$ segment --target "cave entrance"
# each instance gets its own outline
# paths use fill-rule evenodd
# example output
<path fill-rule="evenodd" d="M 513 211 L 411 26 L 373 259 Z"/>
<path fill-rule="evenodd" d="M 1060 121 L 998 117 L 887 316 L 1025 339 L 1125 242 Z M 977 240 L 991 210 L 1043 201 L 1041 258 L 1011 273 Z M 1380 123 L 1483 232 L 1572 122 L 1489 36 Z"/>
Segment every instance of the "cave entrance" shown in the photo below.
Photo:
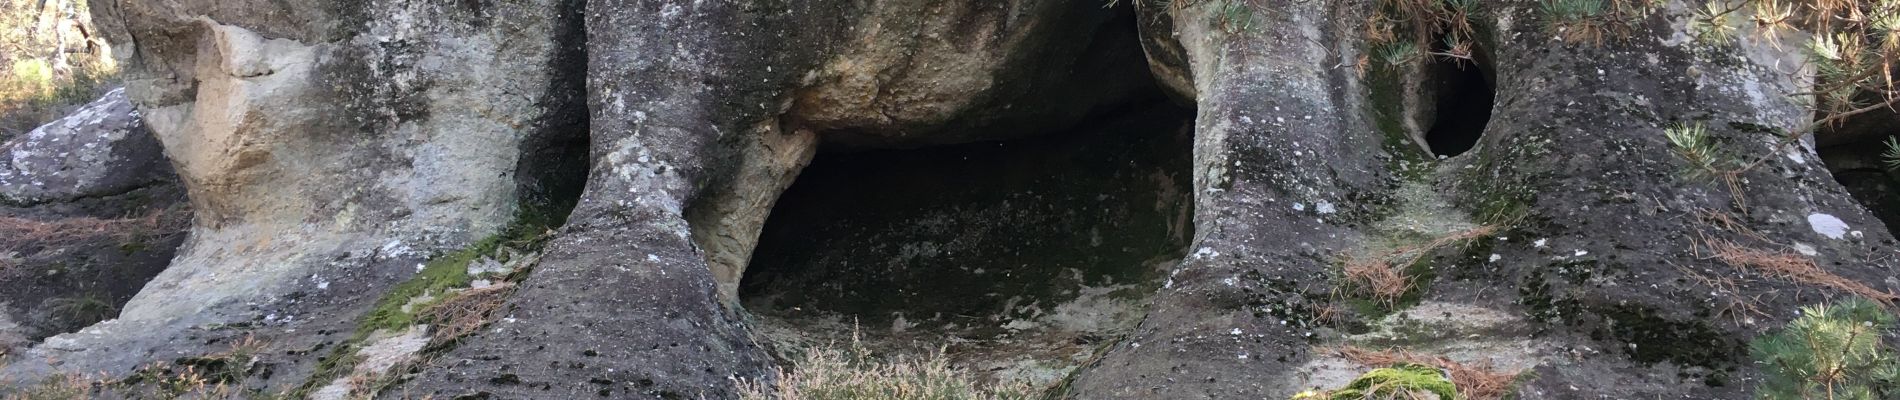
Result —
<path fill-rule="evenodd" d="M 1481 49 L 1472 51 L 1471 59 L 1436 59 L 1425 66 L 1424 83 L 1434 111 L 1430 126 L 1425 133 L 1426 145 L 1435 157 L 1452 157 L 1462 154 L 1476 146 L 1490 120 L 1495 96 L 1495 76 L 1490 67 L 1488 56 Z M 1450 54 L 1444 40 L 1436 40 L 1433 52 L 1440 54 Z"/>
<path fill-rule="evenodd" d="M 1163 271 L 1181 257 L 1191 235 L 1191 110 L 1160 102 L 1148 102 L 1070 131 L 1005 142 L 985 142 L 907 150 L 884 150 L 819 155 L 780 197 L 766 222 L 739 289 L 741 304 L 761 321 L 757 329 L 778 343 L 861 337 L 901 352 L 929 352 L 947 344 L 953 361 L 978 371 L 997 371 L 1039 381 L 1062 378 L 1040 362 L 1074 363 L 1077 352 L 1091 352 L 1139 319 L 1139 302 L 1156 289 Z"/>

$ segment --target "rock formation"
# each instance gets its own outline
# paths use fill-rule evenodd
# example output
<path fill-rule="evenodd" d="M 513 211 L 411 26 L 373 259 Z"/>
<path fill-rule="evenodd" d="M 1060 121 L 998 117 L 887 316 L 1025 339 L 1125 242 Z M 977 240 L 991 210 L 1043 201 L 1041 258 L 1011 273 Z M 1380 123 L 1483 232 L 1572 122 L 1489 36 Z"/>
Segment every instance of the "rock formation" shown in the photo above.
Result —
<path fill-rule="evenodd" d="M 1824 156 L 1811 139 L 1783 140 L 1816 122 L 1799 36 L 1737 35 L 1724 43 L 1692 30 L 1700 1 L 1621 9 L 1596 38 L 1569 29 L 1546 1 L 1472 1 L 1468 41 L 1420 37 L 1433 63 L 1406 63 L 1365 25 L 1386 22 L 1388 1 L 760 1 L 575 0 L 408 2 L 110 0 L 92 6 L 128 70 L 126 94 L 169 158 L 192 209 L 190 236 L 172 260 L 106 321 L 81 329 L 13 338 L 21 349 L 0 372 L 20 382 L 101 371 L 114 382 L 99 389 L 136 397 L 185 374 L 209 374 L 218 394 L 326 398 L 738 398 L 742 382 L 772 382 L 803 345 L 860 335 L 879 351 L 914 355 L 939 350 L 986 381 L 1024 380 L 1066 399 L 1278 398 L 1348 384 L 1367 360 L 1355 346 L 1395 347 L 1443 366 L 1461 386 L 1469 365 L 1502 371 L 1520 398 L 1736 398 L 1752 396 L 1768 374 L 1749 357 L 1748 343 L 1796 318 L 1791 309 L 1858 296 L 1890 305 L 1898 289 L 1884 202 L 1857 202 L 1836 159 L 1877 160 L 1877 155 Z M 0 174 L 0 194 L 17 203 L 75 202 L 150 185 L 155 155 L 125 131 L 108 131 L 69 154 L 44 141 L 18 146 Z M 1750 168 L 1718 171 L 1693 159 L 1678 135 L 1691 127 Z M 99 104 L 41 130 L 68 136 L 110 108 Z M 1863 126 L 1837 129 L 1821 146 L 1891 134 Z M 83 174 L 45 172 L 81 162 L 102 166 Z M 0 347 L 10 322 L 0 313 Z"/>

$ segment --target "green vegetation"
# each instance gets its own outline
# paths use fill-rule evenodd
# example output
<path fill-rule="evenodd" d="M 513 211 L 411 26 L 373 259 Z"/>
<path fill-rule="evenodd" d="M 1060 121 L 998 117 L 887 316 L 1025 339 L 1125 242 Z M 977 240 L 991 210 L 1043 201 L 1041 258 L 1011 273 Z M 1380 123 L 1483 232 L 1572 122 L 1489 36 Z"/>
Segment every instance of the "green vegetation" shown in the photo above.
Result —
<path fill-rule="evenodd" d="M 1254 10 L 1250 0 L 1215 0 L 1216 4 L 1215 19 L 1216 26 L 1229 33 L 1236 33 L 1250 31 L 1255 28 Z"/>
<path fill-rule="evenodd" d="M 355 336 L 320 359 L 315 372 L 300 386 L 285 395 L 295 398 L 303 398 L 316 389 L 349 372 L 361 359 L 357 353 L 373 333 L 384 329 L 400 331 L 431 317 L 429 312 L 437 305 L 458 297 L 446 295 L 452 290 L 469 287 L 473 279 L 467 272 L 469 264 L 487 256 L 505 264 L 518 254 L 514 250 L 531 253 L 540 249 L 550 237 L 550 229 L 564 222 L 565 212 L 552 212 L 553 207 L 524 205 L 524 209 L 509 226 L 499 233 L 476 242 L 463 249 L 434 257 L 413 277 L 388 291 L 359 322 Z M 504 279 L 513 282 L 525 277 L 532 265 L 525 265 Z M 434 296 L 429 300 L 415 305 L 410 302 L 425 296 Z M 387 382 L 372 382 L 379 385 Z"/>
<path fill-rule="evenodd" d="M 1421 398 L 1427 398 L 1424 394 L 1432 395 L 1439 399 L 1461 399 L 1449 377 L 1441 369 L 1419 364 L 1402 364 L 1391 367 L 1374 369 L 1355 379 L 1345 387 L 1329 391 L 1305 391 L 1292 396 L 1293 400 L 1339 400 Z"/>
<path fill-rule="evenodd" d="M 1818 119 L 1804 126 L 1767 129 L 1780 138 L 1775 151 L 1763 152 L 1735 166 L 1711 170 L 1703 160 L 1691 159 L 1700 168 L 1728 176 L 1739 175 L 1779 156 L 1783 150 L 1818 130 L 1841 122 L 1848 117 L 1877 110 L 1888 109 L 1900 103 L 1900 91 L 1894 87 L 1893 66 L 1900 65 L 1900 0 L 1740 0 L 1704 2 L 1689 23 L 1698 39 L 1712 45 L 1725 45 L 1742 33 L 1736 25 L 1754 25 L 1749 33 L 1775 44 L 1785 33 L 1800 30 L 1809 32 L 1807 43 L 1800 46 L 1812 71 L 1813 87 L 1787 94 L 1797 103 L 1807 103 L 1811 95 Z M 1889 146 L 1894 156 L 1888 159 L 1900 160 L 1900 147 Z M 1689 158 L 1697 154 L 1681 151 L 1686 146 L 1676 143 L 1681 155 Z M 1672 143 L 1676 141 L 1676 132 L 1670 132 Z M 1752 24 L 1740 22 L 1744 15 Z M 1545 0 L 1550 1 L 1588 1 L 1584 0 Z"/>
<path fill-rule="evenodd" d="M 403 329 L 416 323 L 416 315 L 430 306 L 435 302 L 413 305 L 406 311 L 404 306 L 417 297 L 439 295 L 451 289 L 468 287 L 473 278 L 467 274 L 467 265 L 488 255 L 501 262 L 509 262 L 510 253 L 501 249 L 538 249 L 548 237 L 548 226 L 542 219 L 524 218 L 506 228 L 503 232 L 479 241 L 461 250 L 435 257 L 425 264 L 422 270 L 410 279 L 390 290 L 367 315 L 358 328 L 357 337 L 362 338 L 379 329 Z"/>
<path fill-rule="evenodd" d="M 1689 22 L 1689 28 L 1695 33 L 1698 40 L 1717 43 L 1726 43 L 1734 39 L 1737 29 L 1733 19 L 1734 14 L 1725 10 L 1720 2 L 1709 2 L 1696 11 L 1696 15 Z"/>
<path fill-rule="evenodd" d="M 1365 23 L 1365 36 L 1373 57 L 1362 56 L 1359 63 L 1362 74 L 1375 61 L 1386 67 L 1395 69 L 1417 63 L 1444 60 L 1463 62 L 1473 60 L 1476 29 L 1472 17 L 1479 12 L 1480 0 L 1380 0 Z"/>
<path fill-rule="evenodd" d="M 88 36 L 90 16 L 85 0 L 0 0 L 0 140 L 26 132 L 100 96 L 116 79 L 117 69 L 109 58 L 102 38 Z"/>
<path fill-rule="evenodd" d="M 1726 169 L 1724 165 L 1732 162 L 1717 146 L 1711 138 L 1705 125 L 1698 122 L 1693 124 L 1681 124 L 1665 129 L 1665 136 L 1670 143 L 1675 153 L 1690 163 L 1692 167 L 1685 173 L 1692 176 L 1721 176 Z"/>
<path fill-rule="evenodd" d="M 1900 172 L 1900 138 L 1890 136 L 1883 142 L 1886 147 L 1880 156 L 1884 167 L 1891 172 Z"/>
<path fill-rule="evenodd" d="M 1663 6 L 1663 0 L 1539 0 L 1539 12 L 1543 14 L 1546 31 L 1561 38 L 1566 42 L 1600 44 L 1611 38 L 1626 38 L 1632 33 L 1641 20 L 1648 17 Z"/>
<path fill-rule="evenodd" d="M 76 295 L 48 300 L 49 309 L 60 318 L 68 323 L 77 324 L 88 324 L 108 319 L 116 316 L 119 310 L 109 296 L 99 292 L 90 292 Z"/>
<path fill-rule="evenodd" d="M 1006 383 L 984 387 L 967 373 L 950 367 L 941 350 L 923 359 L 883 360 L 875 357 L 855 337 L 852 344 L 846 348 L 824 347 L 807 349 L 805 357 L 797 362 L 794 371 L 779 370 L 780 377 L 772 384 L 746 380 L 737 380 L 741 400 L 994 400 L 1042 398 L 1031 387 L 1018 383 Z"/>
<path fill-rule="evenodd" d="M 1750 353 L 1765 368 L 1766 380 L 1760 388 L 1761 397 L 1767 399 L 1880 399 L 1900 397 L 1900 365 L 1891 349 L 1882 342 L 1882 335 L 1893 326 L 1896 318 L 1880 305 L 1865 299 L 1856 297 L 1838 304 L 1804 307 L 1801 316 L 1792 321 L 1780 332 L 1762 337 L 1751 344 Z"/>

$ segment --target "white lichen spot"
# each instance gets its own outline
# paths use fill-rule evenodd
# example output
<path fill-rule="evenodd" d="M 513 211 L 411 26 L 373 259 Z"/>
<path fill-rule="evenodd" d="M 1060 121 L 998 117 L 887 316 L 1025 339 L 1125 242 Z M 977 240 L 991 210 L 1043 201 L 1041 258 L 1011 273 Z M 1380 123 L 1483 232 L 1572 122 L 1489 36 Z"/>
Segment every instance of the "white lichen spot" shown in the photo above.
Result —
<path fill-rule="evenodd" d="M 1219 256 L 1219 252 L 1208 247 L 1202 247 L 1195 252 L 1192 256 L 1195 259 L 1207 259 Z"/>
<path fill-rule="evenodd" d="M 1818 213 L 1808 215 L 1807 219 L 1812 229 L 1817 233 L 1832 239 L 1841 239 L 1845 237 L 1849 229 L 1848 225 L 1843 221 L 1837 217 L 1828 214 Z"/>
<path fill-rule="evenodd" d="M 1542 248 L 1547 247 L 1547 239 L 1538 239 L 1533 242 L 1534 248 Z"/>
<path fill-rule="evenodd" d="M 1497 254 L 1494 253 L 1489 256 L 1488 261 L 1489 262 L 1496 262 L 1500 260 L 1501 260 L 1501 255 Z"/>
<path fill-rule="evenodd" d="M 1795 251 L 1805 256 L 1818 256 L 1818 251 L 1813 246 L 1803 243 L 1795 243 L 1793 247 Z"/>

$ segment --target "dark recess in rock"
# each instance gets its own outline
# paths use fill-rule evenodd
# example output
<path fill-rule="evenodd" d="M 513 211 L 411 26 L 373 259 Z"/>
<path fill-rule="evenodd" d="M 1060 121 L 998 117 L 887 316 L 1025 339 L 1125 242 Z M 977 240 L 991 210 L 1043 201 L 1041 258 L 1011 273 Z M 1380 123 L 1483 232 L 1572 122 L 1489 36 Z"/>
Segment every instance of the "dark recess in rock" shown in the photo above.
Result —
<path fill-rule="evenodd" d="M 767 222 L 740 291 L 750 311 L 768 313 L 797 309 L 837 312 L 858 317 L 868 324 L 902 315 L 913 321 L 970 324 L 970 319 L 1004 313 L 1005 306 L 1040 303 L 1045 308 L 1074 298 L 1077 286 L 1133 285 L 1151 288 L 1159 279 L 1161 261 L 1178 258 L 1192 233 L 1187 220 L 1191 206 L 1188 175 L 1191 111 L 1152 100 L 1126 107 L 1123 115 L 1058 134 L 1005 142 L 985 142 L 912 150 L 893 150 L 821 155 L 782 196 Z"/>
<path fill-rule="evenodd" d="M 1434 86 L 1426 93 L 1433 93 L 1437 114 L 1426 135 L 1427 144 L 1435 155 L 1448 157 L 1460 155 L 1474 147 L 1482 136 L 1490 120 L 1495 94 L 1495 75 L 1491 70 L 1489 58 L 1480 51 L 1474 51 L 1473 60 L 1442 60 L 1430 63 L 1427 69 L 1427 84 Z M 1447 49 L 1442 41 L 1435 41 L 1434 52 L 1444 53 Z"/>
<path fill-rule="evenodd" d="M 1847 118 L 1840 126 L 1824 127 L 1815 135 L 1816 150 L 1836 181 L 1846 188 L 1850 195 L 1890 228 L 1900 221 L 1900 173 L 1887 166 L 1888 160 L 1883 154 L 1888 151 L 1888 140 L 1900 140 L 1900 113 L 1888 111 L 1876 111 Z M 1879 95 L 1863 95 L 1862 101 L 1880 101 Z"/>

